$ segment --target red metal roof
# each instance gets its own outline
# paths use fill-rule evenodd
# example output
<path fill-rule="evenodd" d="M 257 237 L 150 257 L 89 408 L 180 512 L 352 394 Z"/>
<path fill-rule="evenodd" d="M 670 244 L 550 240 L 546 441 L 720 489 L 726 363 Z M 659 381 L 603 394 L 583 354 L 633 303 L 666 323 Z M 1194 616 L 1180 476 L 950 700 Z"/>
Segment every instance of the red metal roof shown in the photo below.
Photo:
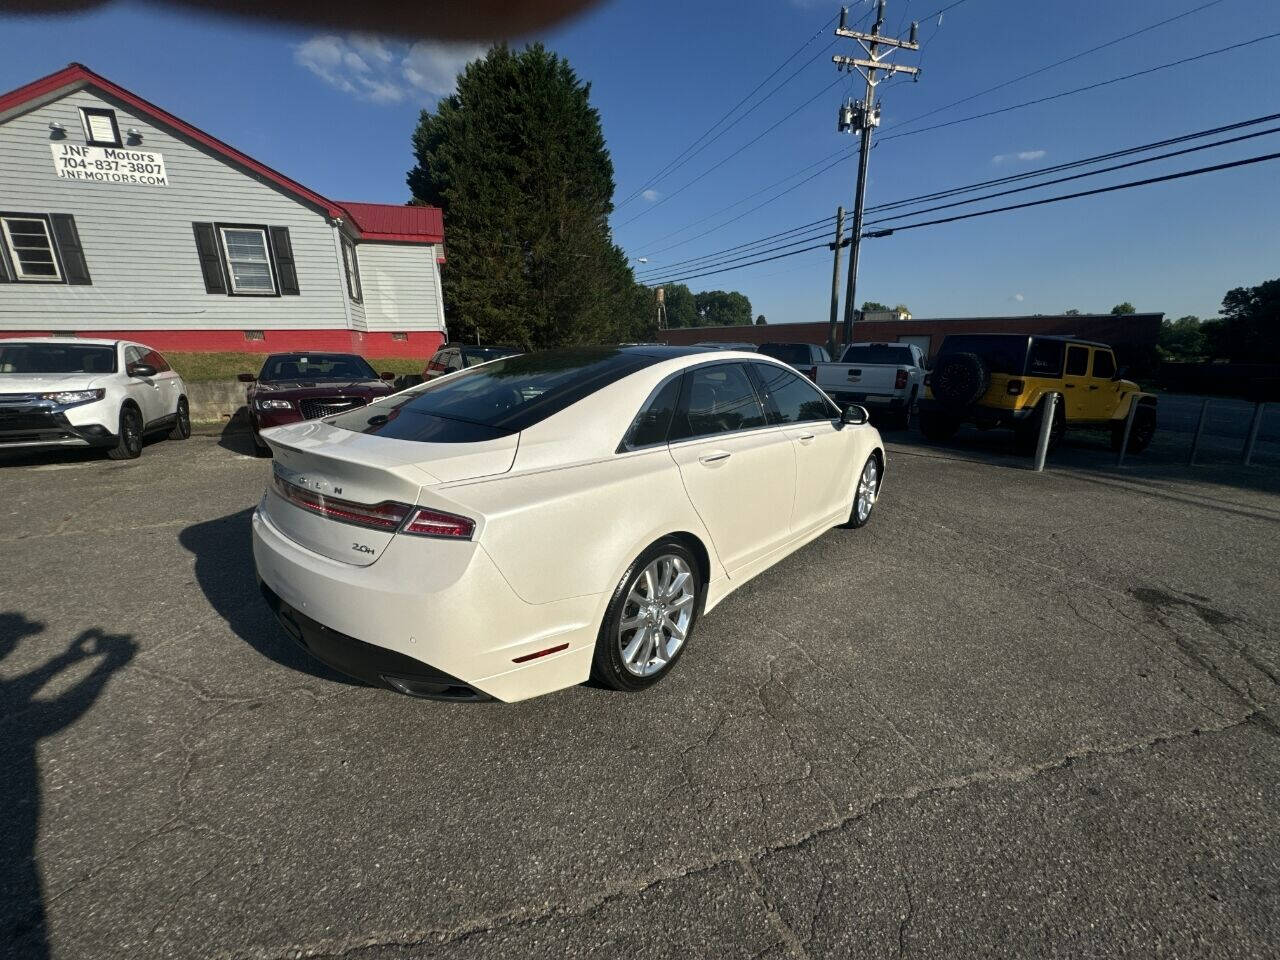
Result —
<path fill-rule="evenodd" d="M 339 203 L 349 212 L 352 221 L 364 239 L 436 243 L 443 242 L 444 236 L 443 215 L 440 209 L 432 206 L 361 203 L 344 201 Z"/>
<path fill-rule="evenodd" d="M 92 86 L 221 155 L 233 163 L 254 173 L 319 209 L 332 218 L 345 218 L 356 228 L 360 239 L 379 240 L 413 243 L 443 243 L 443 216 L 438 208 L 426 206 L 401 206 L 385 204 L 338 203 L 322 196 L 284 175 L 77 63 L 71 63 L 65 68 L 0 96 L 0 117 L 33 101 L 53 99 L 85 86 Z"/>

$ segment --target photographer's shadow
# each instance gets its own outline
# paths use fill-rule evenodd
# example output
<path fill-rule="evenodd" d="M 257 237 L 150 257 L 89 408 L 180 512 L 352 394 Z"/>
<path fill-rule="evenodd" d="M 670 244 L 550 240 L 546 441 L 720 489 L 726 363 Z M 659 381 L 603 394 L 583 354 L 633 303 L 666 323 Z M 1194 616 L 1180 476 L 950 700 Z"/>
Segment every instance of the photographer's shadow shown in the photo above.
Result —
<path fill-rule="evenodd" d="M 180 544 L 195 556 L 195 573 L 197 581 L 207 600 L 237 636 L 264 656 L 291 669 L 330 681 L 360 686 L 360 682 L 337 673 L 309 655 L 284 633 L 262 597 L 257 584 L 251 542 L 251 520 L 253 509 L 249 508 L 220 518 L 186 527 L 179 535 Z"/>
<path fill-rule="evenodd" d="M 35 857 L 40 811 L 40 780 L 37 765 L 37 744 L 73 725 L 92 707 L 104 689 L 109 678 L 131 660 L 137 648 L 131 637 L 93 629 L 82 632 L 65 650 L 29 672 L 0 678 L 0 806 L 6 820 L 0 832 L 0 954 L 38 959 L 50 956 L 42 883 Z M 20 642 L 44 631 L 44 625 L 15 612 L 0 613 L 0 662 L 12 654 Z M 61 675 L 79 667 L 79 678 L 59 684 Z M 40 695 L 49 686 L 63 688 L 50 696 Z M 85 673 L 85 663 L 93 662 Z"/>

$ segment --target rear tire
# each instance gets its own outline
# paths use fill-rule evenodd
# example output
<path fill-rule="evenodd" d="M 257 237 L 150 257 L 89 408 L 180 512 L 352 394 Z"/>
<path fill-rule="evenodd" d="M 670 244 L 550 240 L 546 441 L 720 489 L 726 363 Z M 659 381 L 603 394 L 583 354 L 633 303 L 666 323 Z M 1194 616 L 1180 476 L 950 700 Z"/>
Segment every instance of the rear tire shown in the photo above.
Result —
<path fill-rule="evenodd" d="M 669 673 L 688 645 L 705 601 L 705 588 L 697 559 L 679 540 L 665 538 L 650 546 L 630 564 L 614 590 L 598 634 L 591 674 L 598 683 L 619 691 L 634 692 L 650 687 Z"/>
<path fill-rule="evenodd" d="M 169 439 L 188 439 L 191 435 L 191 425 L 188 402 L 186 397 L 180 397 L 178 404 L 175 423 L 169 434 Z"/>
<path fill-rule="evenodd" d="M 919 424 L 922 435 L 930 442 L 939 443 L 945 442 L 951 439 L 959 428 L 961 422 L 957 419 L 934 411 L 922 411 L 919 418 Z"/>
<path fill-rule="evenodd" d="M 126 407 L 121 410 L 116 445 L 108 450 L 107 455 L 111 460 L 126 460 L 139 458 L 143 443 L 143 424 L 141 415 L 134 407 Z"/>

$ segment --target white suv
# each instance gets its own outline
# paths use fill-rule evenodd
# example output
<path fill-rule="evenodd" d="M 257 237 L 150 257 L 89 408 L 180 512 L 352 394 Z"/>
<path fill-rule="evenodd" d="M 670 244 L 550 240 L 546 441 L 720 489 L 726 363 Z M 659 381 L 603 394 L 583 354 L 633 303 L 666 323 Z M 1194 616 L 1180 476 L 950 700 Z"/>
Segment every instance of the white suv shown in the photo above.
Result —
<path fill-rule="evenodd" d="M 23 340 L 0 340 L 0 450 L 91 446 L 105 448 L 113 460 L 139 457 L 146 434 L 164 432 L 182 440 L 190 435 L 189 409 L 184 383 L 159 353 L 144 345 L 125 341 L 51 337 Z"/>

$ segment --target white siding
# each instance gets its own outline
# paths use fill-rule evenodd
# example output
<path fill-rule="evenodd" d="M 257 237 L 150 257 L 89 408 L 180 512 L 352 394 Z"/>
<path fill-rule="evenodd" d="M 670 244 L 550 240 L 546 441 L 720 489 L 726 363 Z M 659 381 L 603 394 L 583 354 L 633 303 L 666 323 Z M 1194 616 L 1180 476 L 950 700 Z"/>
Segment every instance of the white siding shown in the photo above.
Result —
<path fill-rule="evenodd" d="M 357 249 L 363 293 L 364 320 L 368 331 L 425 330 L 445 330 L 436 247 L 432 244 L 359 243 Z"/>
<path fill-rule="evenodd" d="M 230 329 L 347 328 L 345 290 L 335 258 L 333 232 L 322 213 L 260 177 L 243 171 L 209 149 L 175 135 L 86 88 L 0 124 L 0 211 L 73 214 L 93 283 L 82 286 L 0 283 L 0 329 L 116 330 L 193 328 Z M 289 227 L 301 294 L 296 297 L 234 297 L 205 293 L 191 225 L 193 221 L 236 222 Z M 79 106 L 105 106 L 115 109 L 121 133 L 134 126 L 144 134 L 139 148 L 163 153 L 169 183 L 168 187 L 61 180 L 56 176 L 50 152 L 50 121 L 64 125 L 68 143 L 84 144 Z"/>

